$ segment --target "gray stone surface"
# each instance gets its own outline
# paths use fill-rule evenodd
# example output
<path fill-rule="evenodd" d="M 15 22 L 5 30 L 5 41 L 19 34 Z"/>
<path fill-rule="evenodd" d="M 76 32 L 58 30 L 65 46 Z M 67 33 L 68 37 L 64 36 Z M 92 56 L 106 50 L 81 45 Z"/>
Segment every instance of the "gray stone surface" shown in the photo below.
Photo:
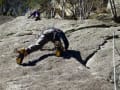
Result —
<path fill-rule="evenodd" d="M 93 20 L 77 21 L 69 20 L 60 20 L 48 19 L 50 20 L 43 19 L 40 21 L 35 22 L 34 20 L 25 18 L 27 17 L 18 17 L 12 21 L 4 24 L 0 25 L 0 90 L 113 90 L 113 87 L 114 88 L 112 83 L 108 81 L 109 75 L 113 68 L 112 61 L 112 35 L 114 30 L 115 32 L 116 37 L 115 39 L 118 50 L 120 49 L 119 44 L 120 38 L 119 24 L 116 24 L 111 21 L 112 22 L 105 23 L 101 21 Z M 54 26 L 63 30 L 66 34 L 69 40 L 70 44 L 69 50 L 65 57 L 55 57 L 55 56 L 51 54 L 55 52 L 53 51 L 39 51 L 35 52 L 28 56 L 24 59 L 24 66 L 20 66 L 16 64 L 15 57 L 16 59 L 16 54 L 14 53 L 14 49 L 17 48 L 27 47 L 32 44 L 34 44 L 38 37 L 37 37 L 40 32 L 45 29 Z M 50 49 L 53 47 L 52 43 L 48 43 L 44 48 L 46 48 Z M 116 64 L 119 64 L 119 60 L 120 58 L 118 54 L 116 52 Z M 86 66 L 83 64 L 86 63 Z"/>
<path fill-rule="evenodd" d="M 14 19 L 14 17 L 8 16 L 0 16 L 0 24 L 2 24 L 6 22 L 10 21 Z"/>

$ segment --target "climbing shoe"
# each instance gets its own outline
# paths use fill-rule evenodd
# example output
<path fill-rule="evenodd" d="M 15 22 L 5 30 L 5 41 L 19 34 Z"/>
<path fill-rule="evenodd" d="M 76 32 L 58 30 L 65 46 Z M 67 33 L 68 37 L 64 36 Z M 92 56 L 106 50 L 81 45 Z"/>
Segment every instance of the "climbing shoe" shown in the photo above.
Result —
<path fill-rule="evenodd" d="M 55 48 L 56 52 L 55 50 L 55 55 L 58 57 L 60 57 L 63 51 L 63 47 L 60 41 L 56 41 L 55 44 Z"/>
<path fill-rule="evenodd" d="M 21 48 L 23 49 L 17 50 L 15 51 L 19 54 L 16 59 L 16 63 L 20 65 L 21 65 L 25 56 L 27 56 L 27 52 L 25 48 Z"/>
<path fill-rule="evenodd" d="M 60 57 L 61 55 L 61 51 L 57 49 L 55 53 L 57 57 Z"/>

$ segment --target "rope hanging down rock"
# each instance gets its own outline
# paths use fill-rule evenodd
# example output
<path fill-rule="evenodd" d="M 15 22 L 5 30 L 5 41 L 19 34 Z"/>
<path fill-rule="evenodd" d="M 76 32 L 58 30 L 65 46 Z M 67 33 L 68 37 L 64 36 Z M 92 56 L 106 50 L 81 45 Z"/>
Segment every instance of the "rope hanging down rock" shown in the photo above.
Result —
<path fill-rule="evenodd" d="M 114 73 L 114 90 L 117 90 L 116 85 L 116 69 L 115 66 L 116 68 L 115 61 L 115 42 L 114 35 L 115 37 L 115 32 L 113 32 L 113 61 Z"/>

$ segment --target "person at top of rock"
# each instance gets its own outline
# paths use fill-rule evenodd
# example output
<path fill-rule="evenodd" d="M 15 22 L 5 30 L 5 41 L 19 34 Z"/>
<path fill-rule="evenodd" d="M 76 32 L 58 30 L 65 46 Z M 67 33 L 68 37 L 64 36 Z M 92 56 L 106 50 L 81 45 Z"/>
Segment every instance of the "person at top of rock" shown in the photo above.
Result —
<path fill-rule="evenodd" d="M 34 11 L 30 14 L 31 15 L 27 17 L 29 18 L 31 17 L 35 18 L 35 22 L 36 21 L 41 19 L 40 14 L 40 9 L 38 9 Z"/>
<path fill-rule="evenodd" d="M 45 30 L 40 34 L 39 38 L 34 45 L 30 45 L 29 47 L 25 49 L 25 48 L 18 50 L 17 51 L 19 54 L 16 60 L 17 64 L 21 65 L 24 58 L 24 57 L 33 52 L 38 50 L 42 49 L 43 46 L 50 41 L 53 42 L 53 43 L 55 47 L 55 52 L 56 50 L 55 55 L 59 57 L 60 56 L 63 54 L 61 53 L 67 50 L 69 46 L 69 42 L 66 36 L 65 37 L 65 33 L 61 30 L 57 28 L 50 28 L 46 30 Z"/>

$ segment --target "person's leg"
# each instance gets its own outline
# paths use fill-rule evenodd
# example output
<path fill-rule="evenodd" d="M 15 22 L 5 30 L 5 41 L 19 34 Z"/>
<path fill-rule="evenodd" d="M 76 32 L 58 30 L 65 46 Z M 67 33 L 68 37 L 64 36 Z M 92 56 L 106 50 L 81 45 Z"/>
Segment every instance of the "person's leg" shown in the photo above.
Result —
<path fill-rule="evenodd" d="M 32 45 L 28 46 L 27 50 L 28 54 L 32 53 L 33 52 L 41 49 L 45 44 L 49 42 L 49 41 L 46 36 L 45 38 L 45 35 L 41 35 L 39 39 L 38 39 L 34 45 Z"/>
<path fill-rule="evenodd" d="M 40 20 L 40 17 L 36 17 L 35 20 L 36 21 Z"/>
<path fill-rule="evenodd" d="M 22 62 L 25 56 L 27 56 L 29 54 L 42 48 L 49 40 L 47 38 L 46 39 L 44 35 L 41 35 L 40 37 L 35 44 L 30 46 L 26 49 L 22 49 L 18 50 L 19 55 L 18 56 L 16 60 L 17 64 L 22 64 Z"/>

